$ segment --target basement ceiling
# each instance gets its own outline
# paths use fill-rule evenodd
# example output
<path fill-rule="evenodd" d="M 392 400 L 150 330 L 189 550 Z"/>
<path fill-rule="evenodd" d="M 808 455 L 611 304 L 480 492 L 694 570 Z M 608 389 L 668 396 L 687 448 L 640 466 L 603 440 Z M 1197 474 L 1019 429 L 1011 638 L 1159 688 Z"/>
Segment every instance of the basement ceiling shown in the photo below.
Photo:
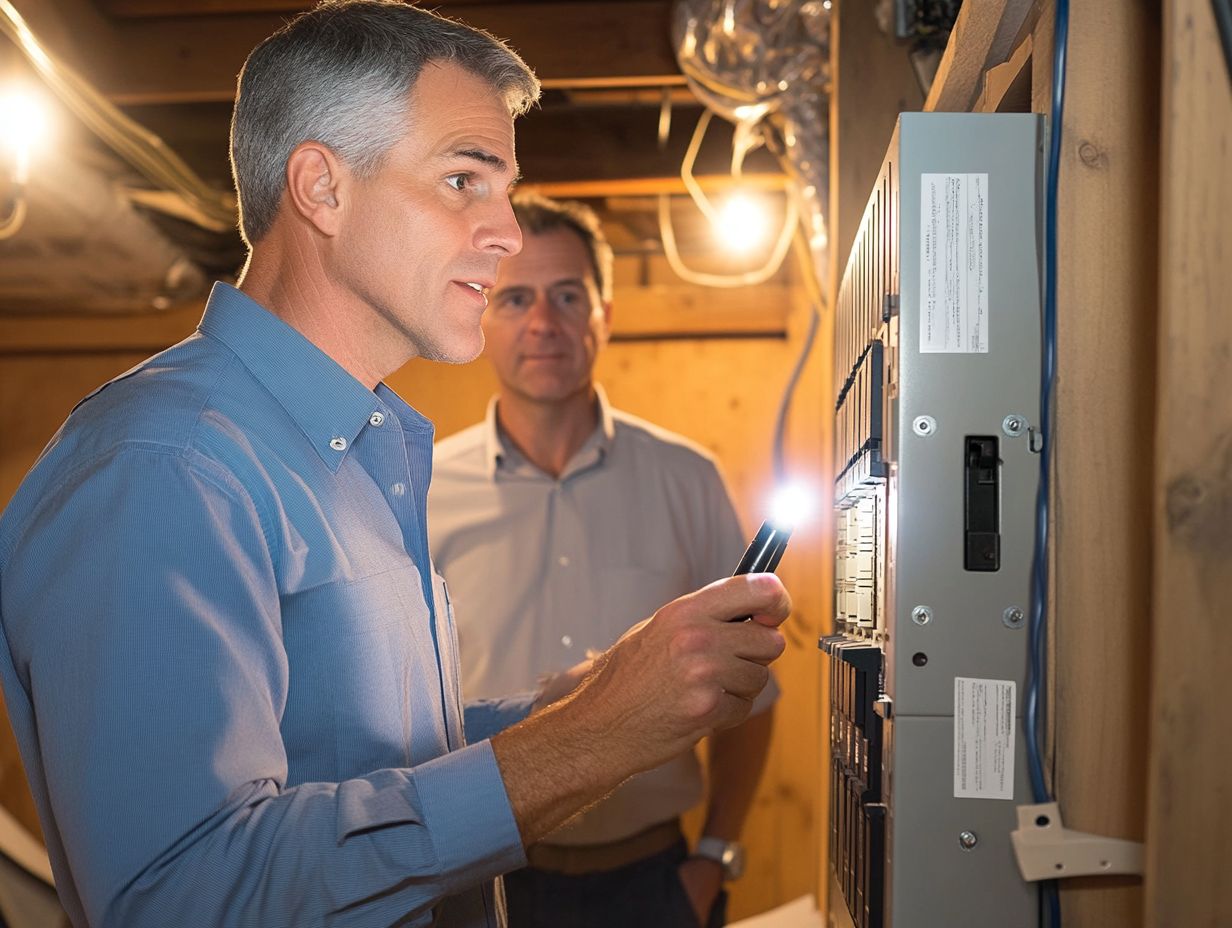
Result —
<path fill-rule="evenodd" d="M 654 194 L 684 192 L 678 170 L 702 108 L 687 87 L 674 59 L 669 34 L 670 0 L 601 0 L 474 2 L 439 0 L 432 7 L 507 39 L 539 74 L 545 89 L 541 105 L 518 122 L 517 145 L 525 184 L 555 195 L 582 199 L 598 209 L 617 253 L 654 253 L 660 249 Z M 165 195 L 147 190 L 149 182 L 64 111 L 52 149 L 32 165 L 29 219 L 16 237 L 0 242 L 0 311 L 11 313 L 154 312 L 201 295 L 210 278 L 234 275 L 244 255 L 235 231 L 211 232 L 148 205 Z M 310 3 L 280 0 L 12 0 L 40 42 L 62 62 L 184 160 L 209 186 L 226 192 L 231 186 L 227 157 L 228 124 L 237 74 L 249 49 Z M 698 154 L 695 174 L 721 186 L 730 174 L 732 126 L 715 119 Z M 685 253 L 710 248 L 695 208 L 680 208 L 677 235 Z M 771 154 L 759 149 L 746 159 L 744 171 L 752 183 L 777 188 L 781 172 Z"/>

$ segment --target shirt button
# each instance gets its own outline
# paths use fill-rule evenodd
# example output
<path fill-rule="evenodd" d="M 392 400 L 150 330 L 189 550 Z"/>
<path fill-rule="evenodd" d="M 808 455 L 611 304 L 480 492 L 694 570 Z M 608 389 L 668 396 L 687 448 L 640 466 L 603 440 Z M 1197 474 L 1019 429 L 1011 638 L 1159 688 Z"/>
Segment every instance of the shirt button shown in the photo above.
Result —
<path fill-rule="evenodd" d="M 571 648 L 573 642 L 571 636 L 567 635 L 563 635 L 561 639 L 562 645 L 567 648 Z"/>
<path fill-rule="evenodd" d="M 394 496 L 404 496 L 406 488 L 404 484 L 400 482 L 392 484 L 391 491 Z"/>
<path fill-rule="evenodd" d="M 558 558 L 558 564 L 563 567 L 567 567 L 570 562 L 568 557 L 563 555 Z"/>
<path fill-rule="evenodd" d="M 370 415 L 369 423 L 376 428 L 382 426 L 385 420 L 385 417 L 383 413 L 379 411 L 375 411 Z"/>
<path fill-rule="evenodd" d="M 337 436 L 330 440 L 330 447 L 334 450 L 340 452 L 345 451 L 347 447 L 347 439 Z"/>

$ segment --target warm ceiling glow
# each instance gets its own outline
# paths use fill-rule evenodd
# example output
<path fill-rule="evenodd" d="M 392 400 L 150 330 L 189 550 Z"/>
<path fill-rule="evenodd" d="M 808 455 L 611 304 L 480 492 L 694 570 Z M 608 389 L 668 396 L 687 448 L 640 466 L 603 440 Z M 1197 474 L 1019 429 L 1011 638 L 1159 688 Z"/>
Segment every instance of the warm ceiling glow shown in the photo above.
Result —
<path fill-rule="evenodd" d="M 725 247 L 732 251 L 743 252 L 749 251 L 765 241 L 769 227 L 769 220 L 765 204 L 746 195 L 737 193 L 729 196 L 719 211 L 715 223 L 715 232 Z"/>

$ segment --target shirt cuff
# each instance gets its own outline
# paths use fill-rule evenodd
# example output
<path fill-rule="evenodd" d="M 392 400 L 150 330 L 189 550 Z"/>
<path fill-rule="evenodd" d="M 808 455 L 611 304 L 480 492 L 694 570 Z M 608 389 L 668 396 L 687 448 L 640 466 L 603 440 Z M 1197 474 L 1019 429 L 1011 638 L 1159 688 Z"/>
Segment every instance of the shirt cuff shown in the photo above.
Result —
<path fill-rule="evenodd" d="M 534 692 L 528 692 L 505 698 L 474 701 L 464 707 L 464 730 L 468 743 L 475 743 L 489 738 L 526 718 L 532 709 L 538 694 Z"/>
<path fill-rule="evenodd" d="M 436 852 L 442 881 L 450 894 L 526 865 L 527 861 L 521 838 L 490 742 L 485 740 L 415 767 L 412 772 L 422 812 Z"/>

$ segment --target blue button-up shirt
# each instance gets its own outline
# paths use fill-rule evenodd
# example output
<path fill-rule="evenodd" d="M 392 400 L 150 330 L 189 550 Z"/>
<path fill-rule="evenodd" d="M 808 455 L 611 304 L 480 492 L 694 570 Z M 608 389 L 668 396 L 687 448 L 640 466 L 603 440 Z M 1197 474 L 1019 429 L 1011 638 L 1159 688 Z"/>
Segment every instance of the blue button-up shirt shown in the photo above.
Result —
<path fill-rule="evenodd" d="M 197 333 L 102 388 L 78 406 L 40 458 L 0 520 L 0 676 L 64 905 L 76 926 L 492 926 L 504 922 L 494 878 L 526 859 L 487 736 L 527 714 L 531 696 L 461 708 L 453 621 L 447 591 L 428 558 L 425 500 L 431 471 L 432 425 L 383 385 L 370 392 L 297 332 L 235 289 L 218 284 Z"/>

